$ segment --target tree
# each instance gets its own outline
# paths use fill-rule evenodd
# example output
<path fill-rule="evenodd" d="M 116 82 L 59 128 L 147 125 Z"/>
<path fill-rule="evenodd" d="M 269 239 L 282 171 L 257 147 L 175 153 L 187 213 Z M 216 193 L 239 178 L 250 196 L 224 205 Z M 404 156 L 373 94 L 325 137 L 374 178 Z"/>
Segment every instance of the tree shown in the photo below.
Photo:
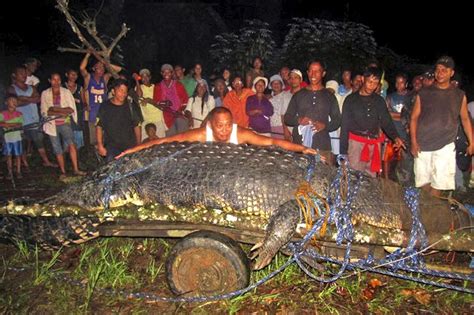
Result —
<path fill-rule="evenodd" d="M 339 72 L 341 67 L 346 67 L 359 68 L 366 65 L 368 60 L 375 58 L 377 51 L 377 45 L 373 35 L 373 31 L 363 24 L 351 22 L 342 22 L 319 19 L 294 18 L 289 25 L 289 31 L 284 40 L 281 51 L 281 58 L 280 62 L 297 68 L 304 69 L 307 62 L 312 59 L 317 58 L 322 59 L 326 64 L 329 71 L 333 73 Z"/>
<path fill-rule="evenodd" d="M 130 30 L 124 22 L 122 25 L 121 31 L 114 39 L 98 32 L 96 22 L 97 14 L 91 17 L 85 12 L 82 13 L 82 21 L 79 21 L 78 19 L 71 15 L 68 0 L 56 0 L 57 4 L 56 7 L 65 17 L 72 30 L 82 44 L 80 45 L 73 43 L 74 48 L 69 48 L 59 47 L 58 50 L 62 52 L 68 52 L 83 53 L 90 52 L 100 61 L 104 63 L 110 73 L 117 79 L 118 75 L 110 65 L 110 58 L 113 51 L 117 46 L 119 42 L 127 33 Z M 87 31 L 87 36 L 81 31 L 82 29 Z"/>
<path fill-rule="evenodd" d="M 267 66 L 273 62 L 272 57 L 275 52 L 276 46 L 272 32 L 269 28 L 269 24 L 259 20 L 246 20 L 242 29 L 237 33 L 224 33 L 220 34 L 215 37 L 215 42 L 211 47 L 210 53 L 215 65 L 216 72 L 224 67 L 231 67 L 232 71 L 244 74 L 256 56 L 260 56 Z"/>

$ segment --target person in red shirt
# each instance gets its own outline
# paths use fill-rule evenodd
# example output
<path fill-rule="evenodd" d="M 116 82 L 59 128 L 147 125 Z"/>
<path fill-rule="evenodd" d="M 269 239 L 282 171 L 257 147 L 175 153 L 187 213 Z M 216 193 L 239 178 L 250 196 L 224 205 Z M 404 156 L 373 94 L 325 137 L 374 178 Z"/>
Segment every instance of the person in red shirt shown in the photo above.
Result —
<path fill-rule="evenodd" d="M 153 98 L 155 102 L 166 102 L 168 105 L 164 107 L 163 112 L 165 123 L 168 130 L 166 132 L 166 136 L 171 136 L 184 131 L 188 130 L 188 121 L 183 112 L 187 104 L 188 96 L 184 87 L 183 84 L 178 81 L 173 79 L 173 67 L 169 64 L 163 64 L 161 68 L 161 72 L 163 79 L 160 83 L 155 85 Z"/>

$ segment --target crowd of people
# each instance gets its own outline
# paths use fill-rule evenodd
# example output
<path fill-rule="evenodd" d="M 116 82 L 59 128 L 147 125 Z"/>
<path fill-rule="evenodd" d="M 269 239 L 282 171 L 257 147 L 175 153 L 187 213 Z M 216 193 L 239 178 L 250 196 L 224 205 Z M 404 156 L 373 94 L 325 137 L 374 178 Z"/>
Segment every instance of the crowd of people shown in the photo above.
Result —
<path fill-rule="evenodd" d="M 245 74 L 232 73 L 228 67 L 210 80 L 205 79 L 203 66 L 197 62 L 189 72 L 181 65 L 162 64 L 160 71 L 161 80 L 157 82 L 149 69 L 141 69 L 129 79 L 120 74 L 122 67 L 91 59 L 91 53 L 87 53 L 79 66 L 79 71 L 72 68 L 67 70 L 64 75 L 54 72 L 49 75 L 50 88 L 38 92 L 40 80 L 34 74 L 41 64 L 36 58 L 30 58 L 12 71 L 11 84 L 6 90 L 5 108 L 0 115 L 0 125 L 4 130 L 2 150 L 7 162 L 7 179 L 22 178 L 22 168 L 29 170 L 28 156 L 34 147 L 38 152 L 45 167 L 59 167 L 61 180 L 67 176 L 64 153 L 68 153 L 74 175 L 81 176 L 85 174 L 78 166 L 78 149 L 86 144 L 95 146 L 98 153 L 108 161 L 125 154 L 158 144 L 173 141 L 214 141 L 263 145 L 276 145 L 289 150 L 311 154 L 319 154 L 326 163 L 334 164 L 338 155 L 345 157 L 351 167 L 372 176 L 389 176 L 395 164 L 408 165 L 399 161 L 413 159 L 413 166 L 409 170 L 416 186 L 425 188 L 435 195 L 462 185 L 456 182 L 456 138 L 463 132 L 465 138 L 464 155 L 474 154 L 472 119 L 474 115 L 474 101 L 468 104 L 466 96 L 453 79 L 455 68 L 453 58 L 446 56 L 439 58 L 431 71 L 414 77 L 410 83 L 406 74 L 400 73 L 393 78 L 394 91 L 387 95 L 388 81 L 382 68 L 376 63 L 370 63 L 361 71 L 343 69 L 340 82 L 326 79 L 326 67 L 324 61 L 315 59 L 308 62 L 306 70 L 307 81 L 301 70 L 282 66 L 278 73 L 271 75 L 265 73 L 263 60 L 257 56 Z M 44 135 L 48 135 L 57 163 L 50 161 L 44 145 Z M 82 77 L 83 84 L 78 83 L 79 73 Z M 474 187 L 474 177 L 469 184 Z"/>

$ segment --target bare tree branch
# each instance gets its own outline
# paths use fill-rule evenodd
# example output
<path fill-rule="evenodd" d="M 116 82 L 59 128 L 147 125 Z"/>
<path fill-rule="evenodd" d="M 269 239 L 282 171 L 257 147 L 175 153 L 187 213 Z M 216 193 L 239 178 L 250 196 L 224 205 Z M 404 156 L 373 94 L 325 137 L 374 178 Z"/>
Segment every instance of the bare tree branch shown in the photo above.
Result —
<path fill-rule="evenodd" d="M 96 27 L 96 18 L 92 19 L 85 13 L 82 14 L 83 21 L 79 22 L 70 14 L 68 5 L 70 1 L 66 0 L 56 0 L 57 4 L 56 8 L 58 8 L 65 16 L 67 21 L 78 38 L 83 45 L 83 47 L 73 44 L 77 48 L 71 48 L 59 47 L 58 50 L 62 52 L 66 52 L 85 53 L 89 52 L 95 56 L 98 60 L 104 64 L 109 72 L 116 78 L 119 76 L 111 65 L 110 58 L 113 50 L 130 29 L 124 23 L 120 32 L 111 43 L 108 47 L 100 37 Z M 90 43 L 81 31 L 79 26 L 83 27 L 92 38 L 100 49 L 101 50 L 96 50 L 94 46 Z"/>
<path fill-rule="evenodd" d="M 121 38 L 126 36 L 126 33 L 130 30 L 125 23 L 124 24 L 123 22 L 121 31 L 117 36 L 112 42 L 108 49 L 109 53 L 113 52 L 112 51 L 121 39 Z"/>
<path fill-rule="evenodd" d="M 96 28 L 96 24 L 95 20 L 87 20 L 89 21 L 85 21 L 83 24 L 88 32 L 95 41 L 99 46 L 102 51 L 108 51 L 108 49 L 104 42 L 102 40 L 98 35 L 97 29 Z M 108 55 L 109 58 L 110 56 L 111 50 Z"/>
<path fill-rule="evenodd" d="M 86 49 L 74 48 L 58 47 L 58 51 L 62 52 L 66 52 L 81 53 L 86 53 L 89 51 Z"/>
<path fill-rule="evenodd" d="M 93 50 L 94 48 L 83 35 L 78 26 L 69 12 L 68 2 L 70 2 L 67 0 L 57 0 L 57 4 L 56 8 L 58 8 L 65 16 L 67 21 L 70 25 L 73 31 L 78 37 L 81 42 L 89 49 Z"/>

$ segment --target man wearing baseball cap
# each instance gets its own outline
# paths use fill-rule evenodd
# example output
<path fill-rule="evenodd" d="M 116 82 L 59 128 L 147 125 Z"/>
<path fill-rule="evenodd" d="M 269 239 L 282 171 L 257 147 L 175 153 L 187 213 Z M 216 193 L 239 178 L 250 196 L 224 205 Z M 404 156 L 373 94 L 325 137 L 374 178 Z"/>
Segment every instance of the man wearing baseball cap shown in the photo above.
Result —
<path fill-rule="evenodd" d="M 474 145 L 472 137 L 472 128 L 467 109 L 467 103 L 464 91 L 451 85 L 450 81 L 454 74 L 455 62 L 450 56 L 442 56 L 435 62 L 435 82 L 432 86 L 422 89 L 416 98 L 410 122 L 411 152 L 415 159 L 414 169 L 416 187 L 421 187 L 429 191 L 435 196 L 439 196 L 442 190 L 455 190 L 456 151 L 454 142 L 457 134 L 460 119 L 469 143 L 467 153 L 471 155 L 474 153 Z"/>

